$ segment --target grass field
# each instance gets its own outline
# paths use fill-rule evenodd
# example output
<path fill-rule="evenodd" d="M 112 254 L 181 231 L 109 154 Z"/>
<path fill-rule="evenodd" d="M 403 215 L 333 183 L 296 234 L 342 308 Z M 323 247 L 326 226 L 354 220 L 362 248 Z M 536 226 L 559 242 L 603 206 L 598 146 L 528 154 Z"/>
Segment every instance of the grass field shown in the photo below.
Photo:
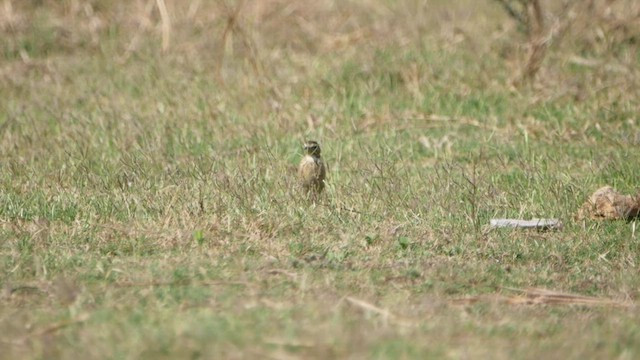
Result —
<path fill-rule="evenodd" d="M 605 184 L 634 195 L 638 187 L 640 145 L 640 5 L 632 0 L 592 1 L 592 7 L 576 7 L 570 25 L 552 36 L 541 66 L 533 78 L 519 83 L 532 41 L 497 1 L 460 0 L 262 1 L 4 1 L 0 6 L 0 359 L 52 359 L 272 358 L 277 359 L 571 358 L 632 359 L 640 357 L 640 316 L 635 305 L 640 295 L 640 246 L 633 222 L 575 221 L 574 214 L 590 193 Z M 298 191 L 296 173 L 304 139 L 319 140 L 330 171 L 325 194 L 317 204 L 308 203 Z M 489 218 L 561 218 L 564 229 L 545 232 L 489 229 Z M 600 299 L 558 303 L 519 290 L 537 288 Z M 561 20 L 562 12 L 543 1 L 549 29 Z"/>

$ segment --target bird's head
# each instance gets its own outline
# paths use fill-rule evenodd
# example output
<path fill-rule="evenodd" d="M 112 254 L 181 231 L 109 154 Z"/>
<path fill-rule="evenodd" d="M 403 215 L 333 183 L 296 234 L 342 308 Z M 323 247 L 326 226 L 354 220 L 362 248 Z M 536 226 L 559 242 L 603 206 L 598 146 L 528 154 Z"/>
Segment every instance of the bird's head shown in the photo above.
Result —
<path fill-rule="evenodd" d="M 304 149 L 306 154 L 314 156 L 320 156 L 321 152 L 320 146 L 317 141 L 309 140 L 304 143 Z"/>

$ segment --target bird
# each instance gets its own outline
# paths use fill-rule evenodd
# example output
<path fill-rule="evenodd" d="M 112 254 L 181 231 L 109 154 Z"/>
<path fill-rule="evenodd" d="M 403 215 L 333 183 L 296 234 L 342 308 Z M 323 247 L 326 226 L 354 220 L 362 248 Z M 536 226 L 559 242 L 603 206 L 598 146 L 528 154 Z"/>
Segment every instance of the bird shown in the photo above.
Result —
<path fill-rule="evenodd" d="M 321 157 L 321 148 L 317 141 L 309 140 L 304 143 L 304 150 L 305 154 L 299 166 L 298 173 L 304 192 L 309 196 L 313 196 L 314 198 L 324 190 L 326 174 L 327 173 L 326 166 Z"/>

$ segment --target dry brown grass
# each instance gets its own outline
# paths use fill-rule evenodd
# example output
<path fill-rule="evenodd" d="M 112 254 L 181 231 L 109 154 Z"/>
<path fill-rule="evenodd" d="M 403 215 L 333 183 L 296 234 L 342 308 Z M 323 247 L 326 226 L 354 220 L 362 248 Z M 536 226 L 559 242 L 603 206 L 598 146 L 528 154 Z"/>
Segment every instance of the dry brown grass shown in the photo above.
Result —
<path fill-rule="evenodd" d="M 551 1 L 539 1 L 544 20 L 532 34 L 520 33 L 515 22 L 493 1 L 284 1 L 159 1 L 1 0 L 0 11 L 0 287 L 0 358 L 288 358 L 422 358 L 633 357 L 638 354 L 638 316 L 633 305 L 638 300 L 640 254 L 632 222 L 572 222 L 574 212 L 597 184 L 608 183 L 628 194 L 635 190 L 639 136 L 637 125 L 639 85 L 636 1 L 569 2 L 571 11 Z M 311 206 L 294 190 L 301 140 L 320 139 L 331 172 L 324 201 Z M 567 225 L 560 231 L 546 233 L 490 230 L 485 225 L 492 218 L 558 217 Z M 531 85 L 513 89 L 511 81 L 530 66 Z M 534 38 L 542 37 L 545 51 L 532 60 Z M 453 299 L 480 299 L 457 307 Z M 529 289 L 514 296 L 506 288 Z M 566 294 L 538 290 L 563 289 Z"/>

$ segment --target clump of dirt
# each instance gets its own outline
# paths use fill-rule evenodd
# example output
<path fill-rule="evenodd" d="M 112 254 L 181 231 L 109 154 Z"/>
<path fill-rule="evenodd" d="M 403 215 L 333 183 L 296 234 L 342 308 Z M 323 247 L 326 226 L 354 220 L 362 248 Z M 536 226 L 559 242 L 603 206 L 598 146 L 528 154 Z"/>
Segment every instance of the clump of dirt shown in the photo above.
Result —
<path fill-rule="evenodd" d="M 640 195 L 624 195 L 619 193 L 610 186 L 604 186 L 594 192 L 586 202 L 582 205 L 577 214 L 577 219 L 615 220 L 631 220 L 640 216 Z"/>

